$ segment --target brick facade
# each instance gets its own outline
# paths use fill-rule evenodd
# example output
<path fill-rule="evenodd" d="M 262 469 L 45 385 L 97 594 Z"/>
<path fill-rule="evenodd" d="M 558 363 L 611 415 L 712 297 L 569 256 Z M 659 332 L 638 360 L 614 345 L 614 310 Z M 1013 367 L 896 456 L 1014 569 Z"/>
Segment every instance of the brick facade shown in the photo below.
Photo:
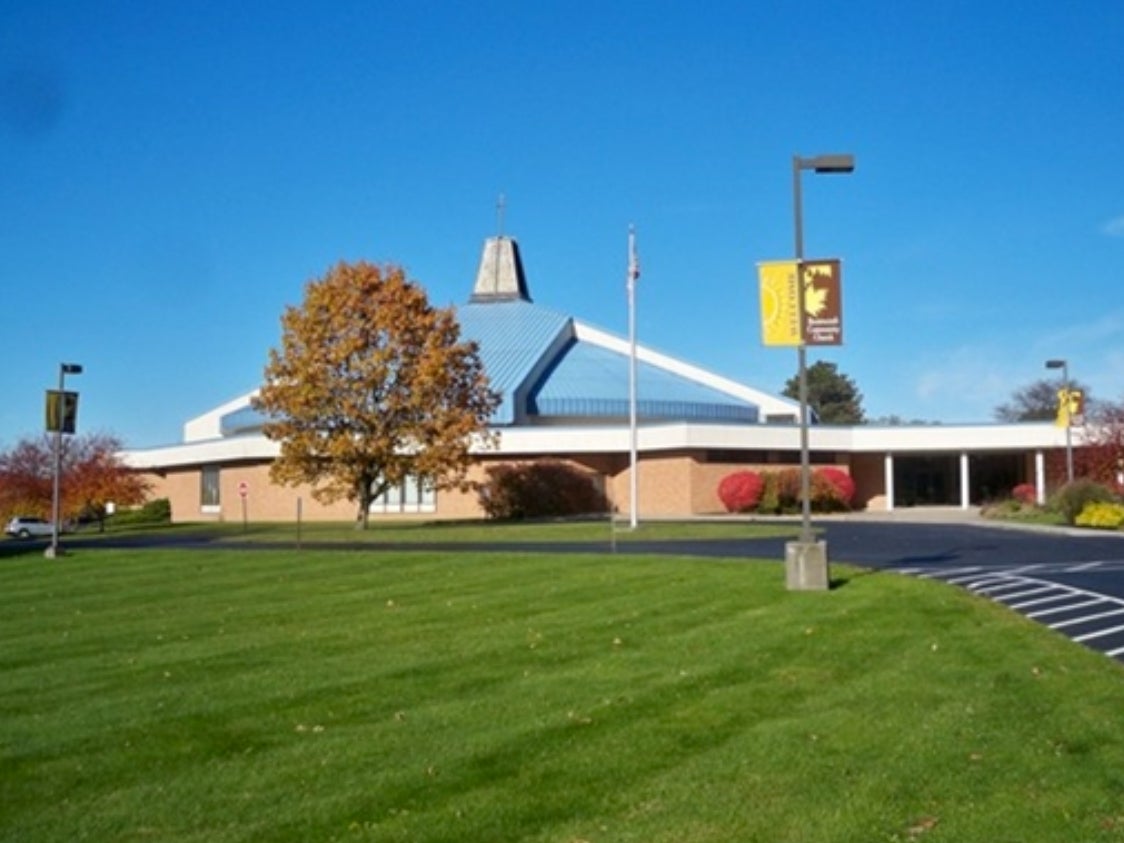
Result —
<path fill-rule="evenodd" d="M 201 503 L 202 468 L 170 469 L 161 474 L 147 475 L 153 484 L 151 498 L 168 497 L 174 522 L 220 521 L 237 523 L 244 517 L 250 522 L 295 522 L 299 516 L 304 521 L 349 521 L 356 518 L 356 504 L 343 500 L 327 506 L 316 501 L 309 486 L 285 487 L 272 484 L 269 478 L 269 462 L 259 461 L 222 465 L 219 474 L 220 499 L 218 507 L 204 507 Z M 700 453 L 674 452 L 656 455 L 645 455 L 639 462 L 638 500 L 640 517 L 676 517 L 722 513 L 724 508 L 716 492 L 721 479 L 731 472 L 748 469 L 762 471 L 776 470 L 779 466 L 706 462 Z M 568 460 L 557 460 L 589 473 L 595 482 L 601 485 L 612 509 L 619 515 L 629 515 L 629 466 L 627 457 L 616 455 L 580 455 Z M 438 490 L 433 511 L 372 512 L 371 519 L 471 519 L 484 517 L 475 490 Z M 466 480 L 472 484 L 485 481 L 488 465 L 528 461 L 485 458 L 471 468 Z M 245 483 L 245 498 L 240 494 Z"/>

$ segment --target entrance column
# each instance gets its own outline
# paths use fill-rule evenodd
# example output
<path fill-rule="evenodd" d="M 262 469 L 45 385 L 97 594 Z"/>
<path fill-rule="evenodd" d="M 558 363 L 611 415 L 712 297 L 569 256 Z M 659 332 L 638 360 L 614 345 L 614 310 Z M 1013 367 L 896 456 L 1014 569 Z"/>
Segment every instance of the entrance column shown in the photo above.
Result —
<path fill-rule="evenodd" d="M 970 465 L 969 454 L 963 451 L 960 455 L 960 508 L 966 510 L 970 507 Z"/>
<path fill-rule="evenodd" d="M 1041 450 L 1037 450 L 1034 455 L 1035 467 L 1035 478 L 1036 500 L 1039 505 L 1044 505 L 1046 501 L 1045 471 L 1044 452 Z"/>
<path fill-rule="evenodd" d="M 893 455 L 888 452 L 884 457 L 884 485 L 885 491 L 886 511 L 893 511 L 895 495 L 894 488 L 894 468 Z"/>

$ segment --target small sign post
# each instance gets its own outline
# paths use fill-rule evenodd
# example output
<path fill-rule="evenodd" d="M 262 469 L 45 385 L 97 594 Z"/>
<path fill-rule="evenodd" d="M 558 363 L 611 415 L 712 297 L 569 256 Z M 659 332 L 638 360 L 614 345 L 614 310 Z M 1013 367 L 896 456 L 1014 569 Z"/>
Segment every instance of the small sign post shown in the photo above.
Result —
<path fill-rule="evenodd" d="M 243 526 L 244 533 L 248 530 L 247 515 L 247 501 L 249 490 L 249 484 L 244 480 L 239 482 L 238 487 L 238 491 L 241 501 L 241 506 Z"/>

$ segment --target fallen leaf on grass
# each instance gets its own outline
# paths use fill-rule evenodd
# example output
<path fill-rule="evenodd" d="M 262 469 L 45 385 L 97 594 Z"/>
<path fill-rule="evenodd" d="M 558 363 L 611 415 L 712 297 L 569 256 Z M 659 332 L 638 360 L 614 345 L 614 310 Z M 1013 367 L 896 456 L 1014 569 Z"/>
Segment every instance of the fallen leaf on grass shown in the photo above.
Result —
<path fill-rule="evenodd" d="M 915 840 L 924 834 L 932 830 L 938 823 L 939 819 L 935 817 L 924 817 L 908 829 L 908 835 L 910 840 Z"/>

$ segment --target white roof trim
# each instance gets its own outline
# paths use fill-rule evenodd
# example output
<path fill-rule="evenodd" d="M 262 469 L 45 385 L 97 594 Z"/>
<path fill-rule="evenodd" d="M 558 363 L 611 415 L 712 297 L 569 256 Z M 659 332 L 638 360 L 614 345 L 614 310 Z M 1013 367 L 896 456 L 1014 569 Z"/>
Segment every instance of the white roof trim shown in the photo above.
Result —
<path fill-rule="evenodd" d="M 223 417 L 235 411 L 249 407 L 251 399 L 257 396 L 259 389 L 254 390 L 227 402 L 211 410 L 204 414 L 187 421 L 184 426 L 183 439 L 185 443 L 219 438 L 222 434 L 221 429 L 221 421 Z"/>
<path fill-rule="evenodd" d="M 809 430 L 809 449 L 845 453 L 884 453 L 894 455 L 933 453 L 967 453 L 973 451 L 1025 451 L 1065 447 L 1065 430 L 1049 423 L 1042 424 L 873 427 L 869 426 L 839 427 L 813 425 Z M 681 423 L 640 425 L 638 429 L 638 449 L 643 452 L 695 449 L 799 451 L 799 426 L 795 425 L 736 425 Z M 629 449 L 628 425 L 601 426 L 550 426 L 501 429 L 495 447 L 473 446 L 476 455 L 561 455 L 577 453 L 623 453 Z M 192 442 L 148 450 L 123 452 L 123 459 L 129 467 L 152 470 L 245 460 L 269 460 L 279 455 L 279 444 L 259 435 Z M 1075 428 L 1075 444 L 1080 444 L 1082 430 Z"/>
<path fill-rule="evenodd" d="M 280 454 L 280 445 L 262 435 L 207 440 L 143 450 L 125 451 L 121 455 L 126 465 L 132 468 L 154 470 L 204 464 L 225 463 L 246 460 L 273 460 Z"/>

